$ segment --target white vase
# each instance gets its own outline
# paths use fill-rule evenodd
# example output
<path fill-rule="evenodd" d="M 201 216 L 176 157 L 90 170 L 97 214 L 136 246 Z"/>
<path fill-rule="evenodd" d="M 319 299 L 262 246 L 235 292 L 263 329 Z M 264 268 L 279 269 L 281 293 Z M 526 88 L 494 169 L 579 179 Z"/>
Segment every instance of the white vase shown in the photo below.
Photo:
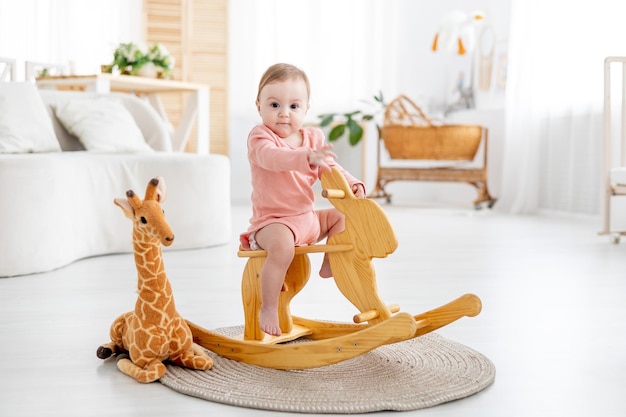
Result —
<path fill-rule="evenodd" d="M 139 69 L 136 73 L 136 75 L 143 77 L 153 78 L 157 78 L 158 72 L 156 66 L 151 62 L 147 62 L 139 68 Z"/>

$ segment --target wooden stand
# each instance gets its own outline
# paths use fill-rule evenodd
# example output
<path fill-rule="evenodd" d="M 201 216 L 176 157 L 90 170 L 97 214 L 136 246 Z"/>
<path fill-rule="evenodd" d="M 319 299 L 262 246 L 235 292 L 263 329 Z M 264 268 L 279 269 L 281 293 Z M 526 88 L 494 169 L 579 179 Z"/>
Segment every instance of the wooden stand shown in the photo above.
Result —
<path fill-rule="evenodd" d="M 391 195 L 385 190 L 385 186 L 392 181 L 419 181 L 464 182 L 474 186 L 478 192 L 478 196 L 474 202 L 475 207 L 479 208 L 484 204 L 490 208 L 497 202 L 489 193 L 487 185 L 487 161 L 488 129 L 477 125 L 437 125 L 430 120 L 418 106 L 405 96 L 399 96 L 387 106 L 383 126 L 380 132 L 380 139 L 389 153 L 392 161 L 408 161 L 415 162 L 416 166 L 404 167 L 382 166 L 381 161 L 381 142 L 377 146 L 378 151 L 377 162 L 377 177 L 376 186 L 369 198 L 385 198 L 387 202 L 391 202 Z M 481 143 L 483 143 L 484 158 L 480 167 L 460 166 L 459 162 L 469 163 L 473 160 Z M 429 167 L 428 162 L 437 162 Z"/>
<path fill-rule="evenodd" d="M 610 235 L 611 241 L 616 244 L 620 242 L 622 236 L 626 236 L 626 219 L 624 215 L 626 206 L 626 184 L 620 179 L 624 177 L 623 172 L 626 168 L 626 57 L 610 56 L 604 60 L 604 93 L 603 116 L 603 152 L 601 188 L 602 192 L 601 204 L 602 230 L 598 233 Z"/>
<path fill-rule="evenodd" d="M 356 198 L 339 170 L 322 175 L 323 195 L 346 216 L 346 229 L 328 240 L 328 244 L 298 247 L 285 279 L 279 302 L 279 318 L 282 335 L 278 337 L 267 336 L 260 329 L 258 320 L 261 302 L 260 283 L 260 272 L 266 257 L 265 251 L 239 251 L 238 255 L 249 258 L 244 269 L 242 281 L 242 294 L 245 319 L 244 334 L 237 338 L 227 337 L 189 322 L 195 342 L 212 351 L 228 358 L 260 366 L 278 369 L 303 369 L 331 364 L 346 360 L 370 351 L 382 345 L 398 342 L 419 336 L 444 326 L 464 316 L 476 316 L 481 311 L 481 302 L 475 295 L 467 294 L 437 309 L 415 316 L 399 311 L 401 307 L 384 303 L 378 295 L 375 271 L 371 261 L 373 257 L 382 258 L 393 252 L 399 244 L 386 214 L 374 200 Z M 292 299 L 305 285 L 309 279 L 310 269 L 308 253 L 327 252 L 338 290 L 360 311 L 353 318 L 353 323 L 324 322 L 291 316 L 289 306 Z M 285 343 L 302 337 L 308 340 L 301 343 Z"/>

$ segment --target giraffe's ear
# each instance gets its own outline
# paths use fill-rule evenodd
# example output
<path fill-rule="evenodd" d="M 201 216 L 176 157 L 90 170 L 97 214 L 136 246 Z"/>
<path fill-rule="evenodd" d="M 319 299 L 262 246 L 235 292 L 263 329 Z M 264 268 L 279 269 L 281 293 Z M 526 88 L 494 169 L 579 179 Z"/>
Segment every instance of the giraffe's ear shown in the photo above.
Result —
<path fill-rule="evenodd" d="M 123 198 L 115 198 L 114 200 L 114 204 L 120 207 L 123 211 L 126 217 L 131 218 L 129 219 L 134 219 L 134 211 L 127 199 Z"/>
<path fill-rule="evenodd" d="M 167 189 L 164 178 L 161 176 L 157 176 L 158 182 L 156 196 L 156 198 L 159 203 L 163 203 L 166 199 L 167 195 Z"/>

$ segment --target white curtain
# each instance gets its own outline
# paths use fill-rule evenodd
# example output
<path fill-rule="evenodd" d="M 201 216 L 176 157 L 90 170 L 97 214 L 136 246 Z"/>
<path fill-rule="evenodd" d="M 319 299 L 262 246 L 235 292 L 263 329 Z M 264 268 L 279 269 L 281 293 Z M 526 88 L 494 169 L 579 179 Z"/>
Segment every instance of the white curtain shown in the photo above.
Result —
<path fill-rule="evenodd" d="M 29 61 L 66 65 L 77 73 L 93 73 L 100 70 L 100 65 L 110 63 L 115 46 L 121 42 L 140 41 L 142 33 L 142 0 L 13 0 L 0 0 L 0 56 L 18 60 L 18 80 L 24 78 L 23 63 Z"/>
<path fill-rule="evenodd" d="M 543 209 L 597 215 L 600 205 L 602 138 L 603 64 L 605 57 L 611 55 L 626 56 L 626 3 L 612 0 L 582 0 L 575 2 L 564 0 L 512 0 L 506 107 L 506 138 L 502 187 L 497 207 L 513 213 L 530 214 Z"/>
<path fill-rule="evenodd" d="M 413 80 L 413 87 L 424 81 L 417 79 L 411 71 L 416 57 L 433 55 L 428 46 L 437 28 L 436 21 L 425 27 L 429 37 L 422 40 L 415 37 L 414 27 L 407 27 L 408 21 L 420 22 L 427 17 L 419 12 L 424 4 L 405 0 L 230 0 L 230 26 L 229 49 L 231 56 L 230 77 L 232 81 L 230 87 L 231 113 L 236 117 L 257 119 L 254 103 L 259 79 L 266 68 L 275 62 L 289 62 L 305 70 L 312 84 L 311 109 L 310 116 L 321 113 L 348 111 L 364 107 L 364 103 L 382 90 L 391 98 L 400 91 L 414 96 L 419 89 L 406 90 L 406 80 Z M 407 13 L 416 17 L 409 20 Z"/>

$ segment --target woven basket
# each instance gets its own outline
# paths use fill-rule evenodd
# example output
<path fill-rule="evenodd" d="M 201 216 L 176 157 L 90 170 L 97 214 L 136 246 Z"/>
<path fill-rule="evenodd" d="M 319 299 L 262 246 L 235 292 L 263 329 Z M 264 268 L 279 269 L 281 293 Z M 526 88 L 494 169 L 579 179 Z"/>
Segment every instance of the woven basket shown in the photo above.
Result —
<path fill-rule="evenodd" d="M 482 126 L 476 125 L 435 125 L 414 102 L 405 96 L 401 95 L 389 104 L 385 112 L 385 117 L 381 133 L 386 148 L 392 159 L 459 160 L 473 160 L 480 144 L 483 132 Z"/>

